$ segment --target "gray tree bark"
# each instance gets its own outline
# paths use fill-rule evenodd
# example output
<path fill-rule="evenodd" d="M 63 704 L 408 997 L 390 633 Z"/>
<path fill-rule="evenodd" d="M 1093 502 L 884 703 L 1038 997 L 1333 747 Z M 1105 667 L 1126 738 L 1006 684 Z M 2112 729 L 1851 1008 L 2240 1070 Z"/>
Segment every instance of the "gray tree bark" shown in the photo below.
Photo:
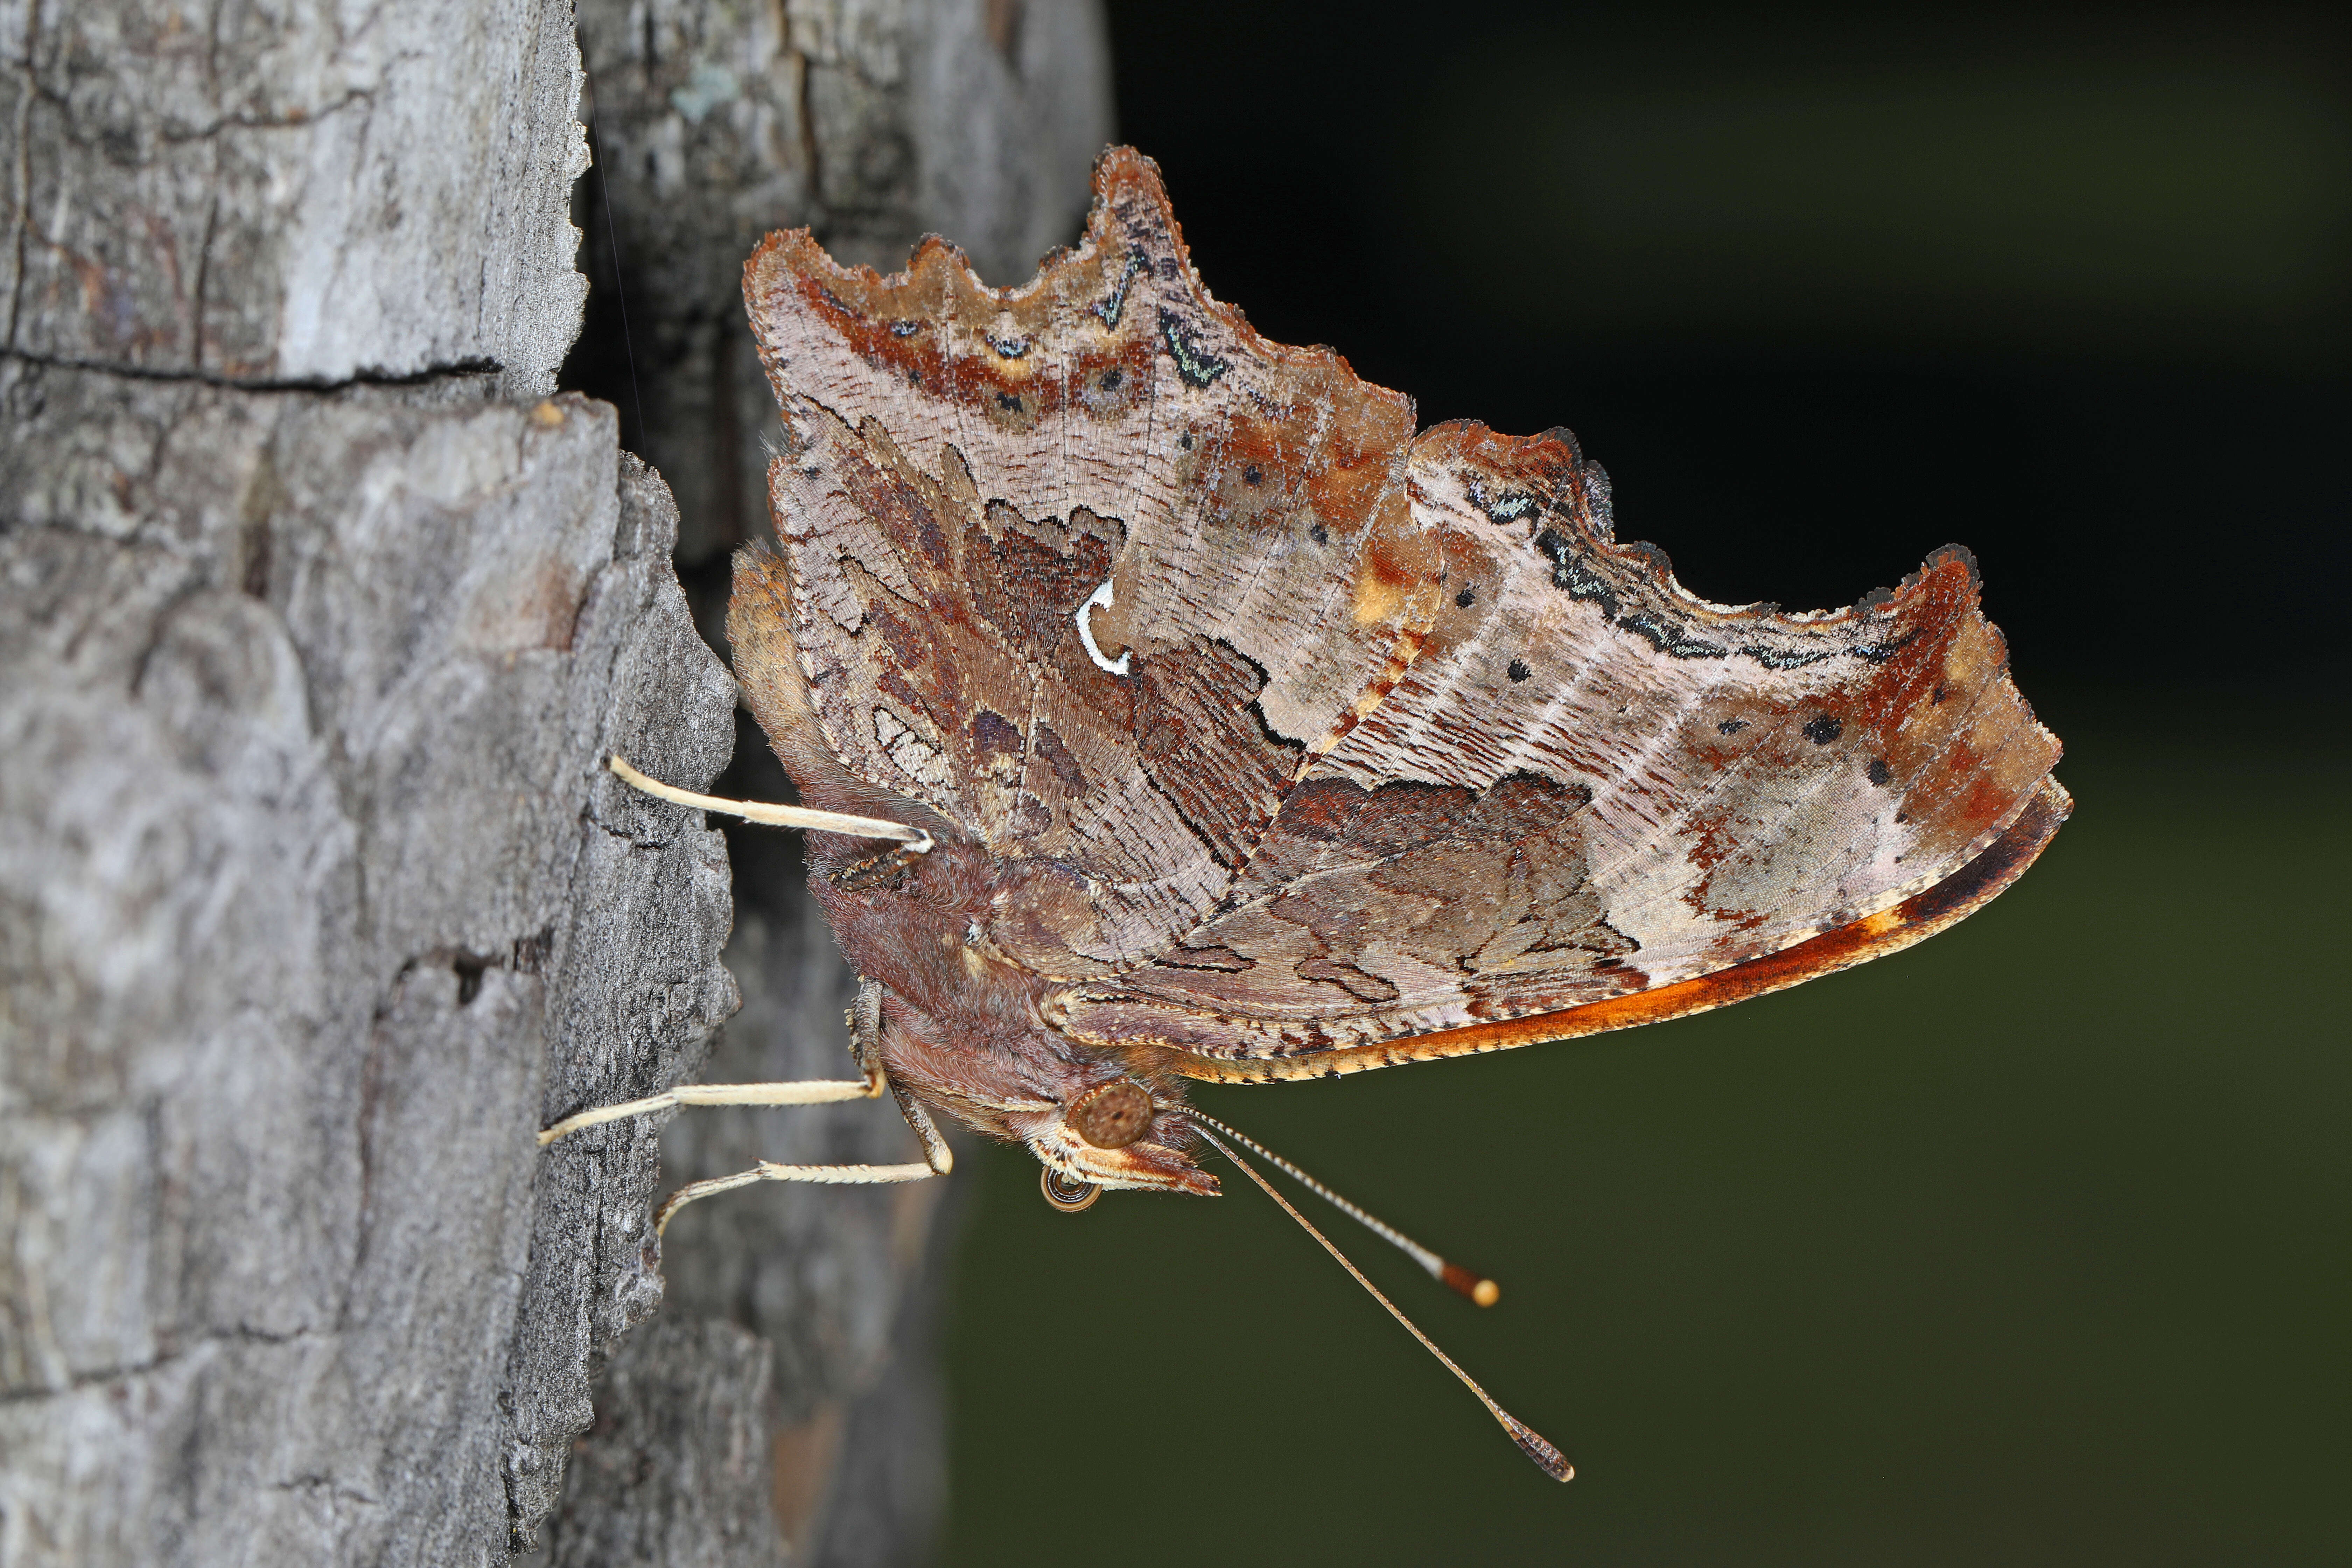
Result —
<path fill-rule="evenodd" d="M 541 1156 L 530 1132 L 553 1116 L 651 1091 L 694 1074 L 738 990 L 718 960 L 730 923 L 728 847 L 698 815 L 644 800 L 600 769 L 618 749 L 661 777 L 700 786 L 724 767 L 736 736 L 725 671 L 697 636 L 669 556 L 681 531 L 662 479 L 618 447 L 612 408 L 548 397 L 582 310 L 573 263 L 580 71 L 565 0 L 0 2 L 0 1563 L 503 1562 L 554 1507 L 568 1462 L 578 1498 L 554 1532 L 566 1561 L 885 1561 L 918 1549 L 937 1502 L 938 1425 L 920 1325 L 899 1297 L 926 1276 L 928 1196 L 772 1193 L 688 1210 L 669 1238 L 673 1310 L 613 1363 L 593 1436 L 591 1387 L 625 1331 L 660 1300 L 662 1259 L 646 1224 L 661 1174 L 651 1121 L 584 1133 Z M 652 228 L 694 238 L 638 295 L 656 348 L 643 440 L 722 498 L 698 493 L 686 558 L 700 571 L 756 524 L 765 392 L 717 344 L 747 235 L 816 217 L 840 247 L 929 224 L 1024 246 L 1076 216 L 1086 160 L 1107 133 L 1101 37 L 1090 9 L 1009 3 L 586 8 L 591 47 L 670 29 L 695 48 L 647 55 L 640 110 L 616 106 L 601 64 L 614 154 L 663 197 Z M 838 1076 L 844 977 L 796 889 L 789 841 L 743 842 L 761 867 L 729 956 L 751 1004 L 709 1077 Z M 787 1158 L 895 1157 L 898 1132 L 872 1106 L 679 1124 L 672 1153 L 697 1173 Z M 613 171 L 615 232 L 636 175 Z"/>

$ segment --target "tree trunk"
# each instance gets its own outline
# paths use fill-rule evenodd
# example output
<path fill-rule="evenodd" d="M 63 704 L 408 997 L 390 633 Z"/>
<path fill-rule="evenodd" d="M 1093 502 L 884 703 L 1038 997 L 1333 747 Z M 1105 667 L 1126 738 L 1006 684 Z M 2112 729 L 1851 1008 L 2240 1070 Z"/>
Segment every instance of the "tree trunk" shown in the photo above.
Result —
<path fill-rule="evenodd" d="M 617 448 L 614 411 L 576 396 L 546 400 L 580 317 L 572 180 L 584 164 L 571 9 L 562 0 L 411 0 L 369 10 L 135 1 L 0 7 L 0 1563 L 501 1562 L 625 1431 L 643 1460 L 561 1538 L 628 1525 L 650 1561 L 766 1562 L 895 1488 L 907 1500 L 868 1537 L 875 1561 L 920 1540 L 921 1479 L 888 1479 L 894 1456 L 938 1452 L 922 1398 L 892 1392 L 894 1308 L 922 1252 L 920 1203 L 693 1209 L 671 1235 L 675 1299 L 690 1307 L 614 1373 L 606 1423 L 574 1460 L 608 1352 L 662 1298 L 661 1259 L 646 1223 L 660 1176 L 651 1121 L 614 1124 L 539 1153 L 533 1130 L 572 1109 L 650 1092 L 696 1072 L 737 987 L 718 960 L 730 921 L 726 846 L 698 815 L 648 802 L 600 763 L 621 750 L 660 777 L 703 786 L 727 763 L 733 693 L 696 633 L 668 558 L 680 530 L 659 477 Z M 965 113 L 905 72 L 936 48 L 950 6 L 791 8 L 771 55 L 805 98 L 798 144 L 854 195 L 871 149 L 912 149 L 914 184 L 964 190 L 923 114 Z M 821 934 L 788 902 L 749 906 L 732 947 L 754 1005 L 713 1077 L 839 1076 Z M 896 1136 L 852 1106 L 790 1123 L 777 1155 Z M 879 98 L 832 132 L 828 71 Z M 877 85 L 856 50 L 894 37 L 901 75 Z M 743 203 L 754 228 L 825 209 Z M 709 1471 L 707 1503 L 648 1479 Z M 730 1223 L 756 1258 L 707 1256 Z"/>

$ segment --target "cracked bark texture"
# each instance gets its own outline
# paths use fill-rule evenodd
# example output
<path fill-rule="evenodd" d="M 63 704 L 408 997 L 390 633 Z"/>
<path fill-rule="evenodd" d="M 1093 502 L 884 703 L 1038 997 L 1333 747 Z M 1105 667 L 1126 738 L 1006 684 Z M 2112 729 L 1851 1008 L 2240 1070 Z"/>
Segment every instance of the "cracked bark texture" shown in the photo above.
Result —
<path fill-rule="evenodd" d="M 551 1548 L 571 1563 L 893 1562 L 920 1553 L 940 1499 L 940 1418 L 929 1342 L 940 1184 L 887 1194 L 770 1190 L 688 1210 L 670 1237 L 671 1309 L 591 1409 L 593 1382 L 665 1289 L 646 1215 L 664 1181 L 779 1159 L 904 1158 L 905 1131 L 874 1105 L 677 1121 L 665 1173 L 656 1119 L 595 1129 L 538 1156 L 530 1131 L 569 1110 L 651 1092 L 695 1073 L 738 995 L 727 970 L 729 846 L 699 816 L 638 797 L 598 769 L 614 749 L 681 784 L 707 784 L 735 742 L 731 685 L 699 637 L 670 564 L 680 519 L 659 477 L 617 447 L 611 407 L 549 392 L 581 316 L 569 188 L 584 153 L 568 4 L 0 4 L 0 274 L 8 305 L 0 406 L 0 1563 L 491 1563 L 525 1552 L 572 1470 Z M 682 38 L 605 117 L 647 183 L 614 169 L 614 229 L 661 240 L 637 308 L 681 360 L 643 367 L 656 428 L 698 489 L 686 558 L 706 582 L 756 510 L 767 392 L 720 348 L 750 237 L 799 221 L 884 261 L 930 226 L 1008 247 L 982 264 L 1008 277 L 1076 225 L 1089 158 L 1108 134 L 1102 28 L 1091 6 L 972 4 L 587 8 L 588 37 Z M 848 977 L 803 898 L 793 841 L 768 834 L 732 846 L 756 886 L 729 952 L 751 1002 L 706 1078 L 839 1077 Z M 757 740 L 725 787 L 774 795 L 780 777 Z"/>
<path fill-rule="evenodd" d="M 700 819 L 635 796 L 598 766 L 613 748 L 688 784 L 710 778 L 732 749 L 732 684 L 695 633 L 670 563 L 676 514 L 657 478 L 618 448 L 612 410 L 572 396 L 541 403 L 580 316 L 568 190 L 584 154 L 568 5 L 47 5 L 0 8 L 9 314 L 0 395 L 0 1563 L 502 1563 L 550 1507 L 603 1354 L 661 1292 L 646 1225 L 659 1163 L 651 1126 L 538 1155 L 531 1133 L 551 1112 L 655 1089 L 694 1070 L 736 993 L 717 955 L 730 919 L 723 843 Z"/>
<path fill-rule="evenodd" d="M 0 121 L 9 135 L 0 274 L 9 302 L 6 351 L 34 359 L 251 384 L 337 384 L 358 377 L 415 377 L 454 368 L 495 370 L 511 396 L 544 395 L 577 331 L 586 282 L 574 268 L 569 188 L 587 162 L 576 114 L 579 72 L 569 0 L 274 0 L 250 5 L 233 0 L 0 0 Z"/>
<path fill-rule="evenodd" d="M 1112 133 L 1107 29 L 1096 5 L 1071 0 L 836 0 L 831 4 L 586 0 L 579 13 L 600 166 L 579 188 L 593 279 L 588 330 L 565 377 L 618 404 L 635 444 L 672 480 L 683 517 L 678 561 L 698 620 L 719 647 L 731 549 L 768 529 L 765 469 L 779 416 L 751 343 L 740 295 L 743 260 L 768 230 L 807 224 L 843 258 L 895 269 L 928 229 L 956 237 L 992 280 L 1023 279 L 1044 250 L 1076 238 L 1088 200 L 1090 166 Z M 924 1562 L 945 1489 L 942 1401 L 931 1341 L 956 1191 L 950 1181 L 884 1188 L 757 1187 L 684 1209 L 667 1237 L 664 1322 L 622 1346 L 548 1531 L 548 1560 L 566 1565 Z M 738 913 L 725 959 L 743 988 L 744 1008 L 722 1031 L 704 1076 L 716 1082 L 843 1077 L 849 1067 L 843 1019 L 856 984 L 804 889 L 796 835 L 728 826 Z M 677 1117 L 664 1134 L 666 1184 L 741 1171 L 761 1158 L 819 1163 L 918 1159 L 911 1135 L 887 1106 L 856 1103 L 772 1111 L 701 1110 Z M 790 784 L 745 715 L 733 763 L 717 789 L 750 798 L 790 799 Z M 625 284 L 628 336 L 625 346 L 615 280 Z M 681 1423 L 681 1397 L 704 1414 Z"/>
<path fill-rule="evenodd" d="M 694 1068 L 735 992 L 717 956 L 730 917 L 721 841 L 599 771 L 615 747 L 693 780 L 715 773 L 730 750 L 732 686 L 694 634 L 667 559 L 675 524 L 657 479 L 616 450 L 611 410 L 571 396 L 530 408 L 411 388 L 268 393 L 1 361 L 0 586 L 0 1227 L 7 1237 L 0 1367 L 0 1553 L 10 1563 L 498 1562 L 547 1508 L 604 1348 L 661 1293 L 646 1221 L 657 1174 L 656 1133 L 642 1126 L 538 1157 L 531 1133 L 550 1111 L 675 1080 Z"/>

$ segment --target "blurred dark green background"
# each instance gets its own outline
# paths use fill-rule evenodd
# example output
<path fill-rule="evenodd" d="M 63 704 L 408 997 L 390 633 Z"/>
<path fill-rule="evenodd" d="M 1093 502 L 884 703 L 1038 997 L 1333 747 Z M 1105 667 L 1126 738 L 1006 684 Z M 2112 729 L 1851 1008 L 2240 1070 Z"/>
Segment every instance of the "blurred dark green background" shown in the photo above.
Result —
<path fill-rule="evenodd" d="M 2078 814 L 2034 871 L 1986 913 L 1911 953 L 1729 1011 L 1588 1043 L 1201 1100 L 1387 1217 L 1503 1281 L 1502 1305 L 1478 1312 L 1359 1235 L 1332 1234 L 1498 1396 L 1578 1462 L 1571 1487 L 1545 1481 L 1454 1384 L 1253 1189 L 1213 1203 L 1113 1195 L 1076 1218 L 1046 1208 L 1025 1155 L 980 1151 L 949 1330 L 954 1413 L 950 1563 L 2336 1563 L 2350 1555 L 2346 1009 L 2347 432 L 2352 382 L 2352 33 L 2326 12 L 2222 7 L 1906 13 L 1190 4 L 1113 5 L 1122 135 L 1160 159 L 1203 276 L 1273 338 L 1336 344 L 1367 377 L 1416 395 L 1423 421 L 1471 416 L 1516 433 L 1567 423 L 1615 478 L 1620 533 L 1665 545 L 1688 586 L 1717 600 L 1844 605 L 1954 539 L 1976 549 L 2022 687 L 2065 741 Z"/>

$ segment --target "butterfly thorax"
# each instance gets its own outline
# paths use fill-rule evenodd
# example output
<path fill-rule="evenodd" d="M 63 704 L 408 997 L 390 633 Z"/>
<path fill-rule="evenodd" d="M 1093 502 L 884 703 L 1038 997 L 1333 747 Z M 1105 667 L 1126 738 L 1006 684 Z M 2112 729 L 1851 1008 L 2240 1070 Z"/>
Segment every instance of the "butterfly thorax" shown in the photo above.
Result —
<path fill-rule="evenodd" d="M 926 1106 L 992 1138 L 1025 1144 L 1045 1164 L 1083 1181 L 1115 1187 L 1152 1187 L 1213 1195 L 1217 1186 L 1183 1152 L 1193 1141 L 1182 1111 L 1181 1079 L 1154 1063 L 1150 1050 L 1091 1047 L 1049 1027 L 1038 1010 L 1048 982 L 1004 957 L 986 937 L 984 923 L 1007 869 L 970 841 L 947 840 L 925 853 L 858 845 L 848 857 L 813 854 L 810 886 L 857 973 L 883 987 L 880 1049 L 886 1071 Z"/>

